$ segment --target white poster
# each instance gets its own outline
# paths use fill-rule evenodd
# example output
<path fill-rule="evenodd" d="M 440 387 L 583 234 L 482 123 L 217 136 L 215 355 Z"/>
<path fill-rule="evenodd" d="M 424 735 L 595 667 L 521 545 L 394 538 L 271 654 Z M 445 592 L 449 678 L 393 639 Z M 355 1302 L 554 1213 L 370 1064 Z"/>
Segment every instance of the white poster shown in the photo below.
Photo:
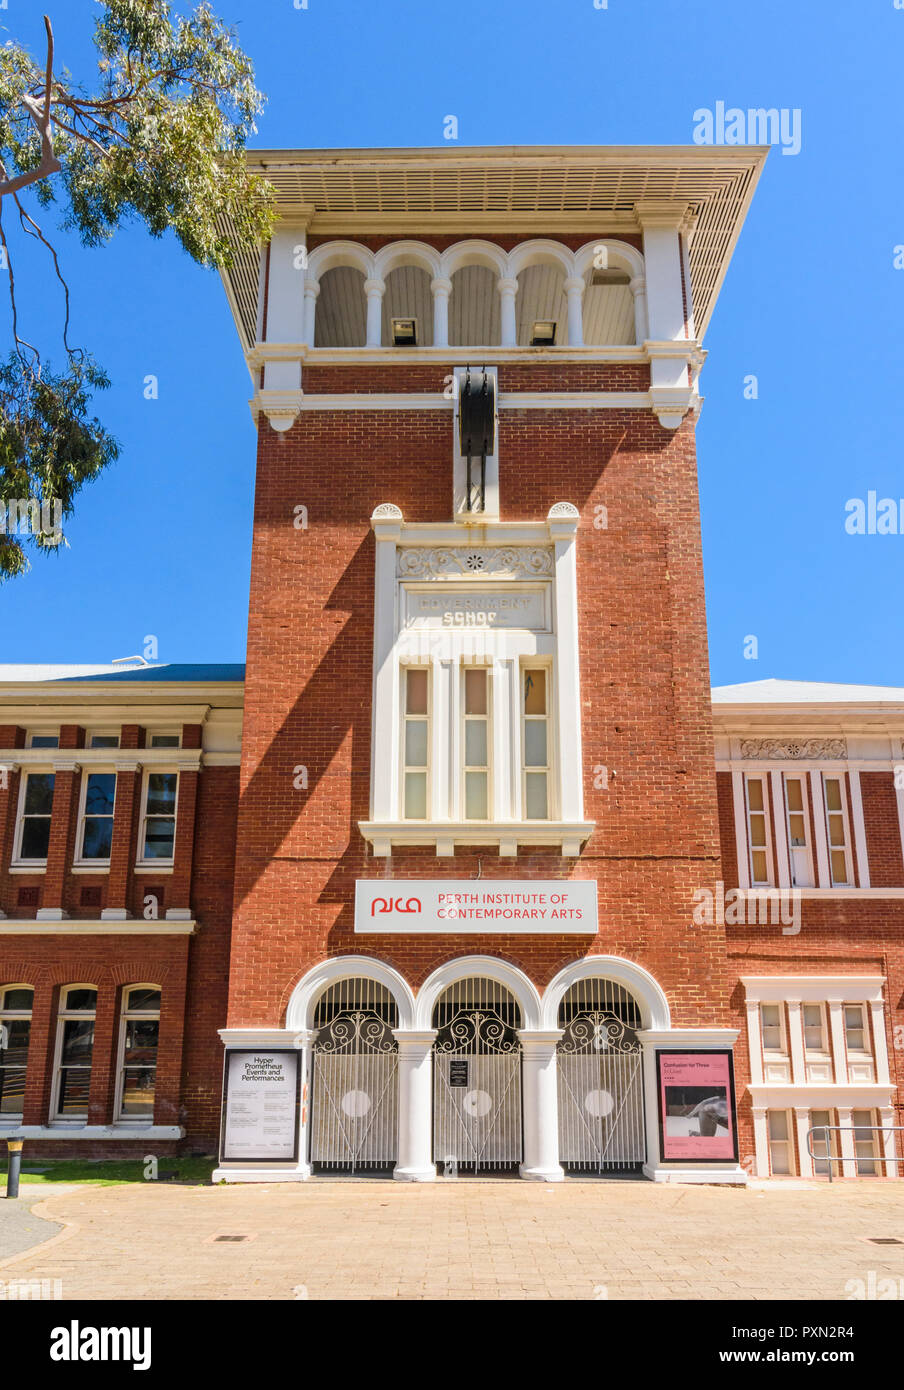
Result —
<path fill-rule="evenodd" d="M 297 1108 L 299 1055 L 296 1051 L 231 1051 L 227 1052 L 223 1161 L 293 1160 L 297 1155 Z"/>
<path fill-rule="evenodd" d="M 355 932 L 359 934 L 556 934 L 597 935 L 597 882 L 588 880 L 537 880 L 509 881 L 488 879 L 456 881 L 426 880 L 360 880 L 356 882 Z"/>

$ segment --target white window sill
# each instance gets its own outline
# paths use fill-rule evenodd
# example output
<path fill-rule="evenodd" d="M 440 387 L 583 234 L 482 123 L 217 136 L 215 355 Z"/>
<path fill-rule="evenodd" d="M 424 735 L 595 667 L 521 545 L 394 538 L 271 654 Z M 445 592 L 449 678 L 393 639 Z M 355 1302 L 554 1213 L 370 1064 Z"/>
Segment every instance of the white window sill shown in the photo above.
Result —
<path fill-rule="evenodd" d="M 144 1139 L 173 1140 L 184 1138 L 185 1132 L 184 1127 L 148 1124 L 118 1123 L 111 1125 L 89 1125 L 84 1122 L 60 1121 L 45 1125 L 21 1125 L 0 1123 L 0 1134 L 4 1138 L 79 1140 L 126 1140 L 139 1138 Z"/>
<path fill-rule="evenodd" d="M 108 874 L 110 870 L 110 860 L 100 860 L 96 861 L 79 861 L 73 864 L 71 870 L 72 874 Z"/>
<path fill-rule="evenodd" d="M 134 866 L 134 872 L 140 874 L 151 874 L 155 873 L 166 874 L 172 874 L 174 871 L 174 863 L 170 860 L 163 860 L 151 862 L 142 862 Z"/>
<path fill-rule="evenodd" d="M 507 823 L 469 822 L 417 822 L 413 821 L 373 822 L 358 822 L 361 833 L 371 846 L 375 857 L 387 857 L 394 847 L 433 846 L 438 857 L 454 856 L 456 846 L 490 846 L 498 848 L 499 856 L 516 857 L 519 848 L 558 847 L 565 857 L 577 857 L 595 827 L 595 822 L 571 822 L 549 821 Z"/>
<path fill-rule="evenodd" d="M 809 887 L 794 888 L 790 885 L 779 887 L 772 885 L 759 885 L 749 888 L 738 888 L 734 890 L 739 896 L 736 901 L 772 893 L 795 894 L 802 900 L 819 900 L 900 899 L 904 898 L 904 886 L 896 887 Z M 726 889 L 726 893 L 732 890 Z"/>
<path fill-rule="evenodd" d="M 47 860 L 30 863 L 23 861 L 17 861 L 11 864 L 8 872 L 13 875 L 18 874 L 42 874 L 46 873 L 47 865 Z"/>

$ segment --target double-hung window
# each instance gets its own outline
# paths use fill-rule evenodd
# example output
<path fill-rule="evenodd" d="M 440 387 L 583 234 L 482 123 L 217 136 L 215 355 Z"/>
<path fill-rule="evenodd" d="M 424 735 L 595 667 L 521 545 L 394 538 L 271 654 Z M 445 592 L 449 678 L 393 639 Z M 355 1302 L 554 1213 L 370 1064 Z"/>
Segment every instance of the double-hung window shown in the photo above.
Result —
<path fill-rule="evenodd" d="M 760 1003 L 762 1045 L 764 1053 L 777 1053 L 785 1055 L 786 1049 L 783 1022 L 784 1006 L 778 1003 Z"/>
<path fill-rule="evenodd" d="M 823 780 L 825 809 L 831 881 L 833 886 L 850 886 L 852 882 L 850 859 L 850 841 L 845 796 L 845 786 L 843 777 L 825 775 Z"/>
<path fill-rule="evenodd" d="M 116 785 L 116 774 L 112 772 L 90 772 L 85 776 L 81 811 L 77 858 L 79 862 L 96 862 L 108 864 L 111 856 Z"/>
<path fill-rule="evenodd" d="M 0 987 L 0 1122 L 13 1120 L 22 1116 L 32 1011 L 33 989 L 23 986 Z"/>
<path fill-rule="evenodd" d="M 813 885 L 808 827 L 808 817 L 805 781 L 803 776 L 785 775 L 784 783 L 786 824 L 790 865 L 791 883 L 793 887 L 806 887 Z"/>
<path fill-rule="evenodd" d="M 25 864 L 45 865 L 49 846 L 55 775 L 51 772 L 29 772 L 23 776 L 23 784 L 20 796 L 20 810 L 15 860 Z"/>
<path fill-rule="evenodd" d="M 464 737 L 463 742 L 464 814 L 466 820 L 484 821 L 490 819 L 491 796 L 490 777 L 490 751 L 491 747 L 489 674 L 486 668 L 465 668 L 463 674 Z"/>
<path fill-rule="evenodd" d="M 120 1043 L 120 1072 L 117 1105 L 117 1120 L 151 1121 L 153 1116 L 159 1031 L 161 992 L 155 985 L 129 987 L 124 991 Z"/>
<path fill-rule="evenodd" d="M 426 668 L 409 667 L 403 671 L 403 806 L 405 819 L 424 820 L 428 818 L 430 801 L 429 790 L 430 750 L 429 673 Z"/>
<path fill-rule="evenodd" d="M 766 780 L 764 776 L 745 776 L 745 797 L 747 822 L 748 866 L 751 886 L 771 884 L 767 802 L 766 797 Z"/>
<path fill-rule="evenodd" d="M 56 1119 L 69 1120 L 87 1118 L 94 1039 L 97 990 L 91 987 L 75 986 L 61 990 L 58 1024 L 54 1114 Z"/>
<path fill-rule="evenodd" d="M 802 1017 L 805 1052 L 809 1054 L 825 1054 L 827 1050 L 827 1038 L 825 1016 L 825 1009 L 823 1003 L 805 1003 L 802 1007 Z"/>
<path fill-rule="evenodd" d="M 139 841 L 139 863 L 173 862 L 174 854 L 175 832 L 177 808 L 178 773 L 174 771 L 165 772 L 149 771 L 145 775 L 142 799 L 142 811 Z"/>
<path fill-rule="evenodd" d="M 528 820 L 544 820 L 550 818 L 550 782 L 551 778 L 549 712 L 549 674 L 546 667 L 529 666 L 522 669 L 522 762 L 524 818 Z"/>

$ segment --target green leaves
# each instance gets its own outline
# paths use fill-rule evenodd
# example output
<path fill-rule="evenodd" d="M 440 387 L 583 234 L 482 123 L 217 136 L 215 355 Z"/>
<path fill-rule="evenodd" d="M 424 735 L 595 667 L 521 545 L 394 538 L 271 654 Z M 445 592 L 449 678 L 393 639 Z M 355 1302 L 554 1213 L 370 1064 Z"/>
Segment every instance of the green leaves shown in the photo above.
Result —
<path fill-rule="evenodd" d="M 89 246 L 103 245 L 125 221 L 140 220 L 156 238 L 171 229 L 192 259 L 207 267 L 227 267 L 237 252 L 268 241 L 275 218 L 275 190 L 261 177 L 248 172 L 242 151 L 263 105 L 250 62 L 205 0 L 188 16 L 174 13 L 166 0 L 98 0 L 100 15 L 93 36 L 99 58 L 96 85 L 91 92 L 56 66 L 51 24 L 47 22 L 48 52 L 41 63 L 12 40 L 0 46 L 0 214 L 15 208 L 22 228 L 46 244 L 53 274 L 59 275 L 67 303 L 62 337 L 70 358 L 66 370 L 57 376 L 41 366 L 41 357 L 19 334 L 16 281 L 3 217 L 3 245 L 9 256 L 9 281 L 13 304 L 13 352 L 0 370 L 0 499 L 59 499 L 63 516 L 70 514 L 77 491 L 118 456 L 118 447 L 88 409 L 92 391 L 109 385 L 103 371 L 85 354 L 68 351 L 68 288 L 59 269 L 55 250 L 19 202 L 23 186 L 31 189 L 42 207 L 57 206 L 64 229 L 73 231 Z M 28 568 L 21 539 L 0 532 L 0 580 Z M 40 549 L 55 548 L 58 542 L 39 532 L 31 538 Z M 47 108 L 48 73 L 52 73 L 50 109 Z"/>
<path fill-rule="evenodd" d="M 71 357 L 67 369 L 58 376 L 46 368 L 40 373 L 14 352 L 0 367 L 0 507 L 0 520 L 5 526 L 5 534 L 0 529 L 0 580 L 27 570 L 26 545 L 48 551 L 66 543 L 59 522 L 73 512 L 74 499 L 83 485 L 96 477 L 120 453 L 118 444 L 88 411 L 92 391 L 109 387 L 108 377 L 90 358 Z"/>

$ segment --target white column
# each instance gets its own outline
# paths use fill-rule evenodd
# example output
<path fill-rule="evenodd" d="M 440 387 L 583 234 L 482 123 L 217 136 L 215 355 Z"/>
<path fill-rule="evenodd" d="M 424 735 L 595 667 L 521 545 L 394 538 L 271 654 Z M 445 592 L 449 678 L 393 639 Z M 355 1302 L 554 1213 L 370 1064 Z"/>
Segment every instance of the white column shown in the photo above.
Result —
<path fill-rule="evenodd" d="M 738 888 L 747 889 L 750 885 L 750 880 L 747 837 L 747 819 L 743 770 L 734 768 L 731 773 L 735 830 L 735 837 L 738 879 Z"/>
<path fill-rule="evenodd" d="M 430 752 L 431 782 L 430 811 L 432 820 L 458 819 L 457 736 L 458 732 L 457 663 L 452 658 L 436 658 L 432 662 L 431 748 Z"/>
<path fill-rule="evenodd" d="M 382 338 L 382 328 L 381 321 L 383 296 L 385 291 L 385 282 L 379 279 L 367 278 L 364 283 L 364 289 L 367 301 L 366 336 L 366 347 L 381 346 Z"/>
<path fill-rule="evenodd" d="M 643 233 L 647 309 L 650 339 L 654 341 L 679 341 L 685 338 L 684 297 L 682 293 L 680 227 L 687 214 L 687 204 L 646 202 L 636 204 L 636 211 Z"/>
<path fill-rule="evenodd" d="M 809 772 L 814 821 L 818 880 L 818 887 L 831 887 L 831 878 L 829 868 L 827 836 L 825 814 L 825 803 L 821 773 L 814 769 Z"/>
<path fill-rule="evenodd" d="M 644 277 L 634 277 L 628 284 L 633 296 L 635 327 L 635 343 L 640 346 L 648 337 L 646 298 L 646 289 Z"/>
<path fill-rule="evenodd" d="M 296 248 L 305 246 L 304 228 L 290 227 L 277 228 L 272 237 L 269 250 L 266 320 L 263 327 L 266 342 L 284 345 L 300 344 L 303 340 L 304 294 L 305 271 L 303 259 Z M 300 389 L 300 359 L 266 362 L 264 374 L 264 390 L 287 391 Z"/>
<path fill-rule="evenodd" d="M 802 1018 L 801 1001 L 796 999 L 786 1000 L 788 1012 L 788 1029 L 792 1069 L 792 1081 L 794 1085 L 803 1085 L 807 1082 L 805 1059 L 804 1039 Z"/>
<path fill-rule="evenodd" d="M 759 1002 L 749 999 L 746 1002 L 748 1041 L 751 1071 L 751 1085 L 762 1085 L 764 1080 L 760 1020 L 760 1009 Z"/>
<path fill-rule="evenodd" d="M 840 1128 L 839 1138 L 842 1162 L 841 1166 L 842 1176 L 846 1178 L 852 1178 L 857 1176 L 855 1153 L 855 1144 L 854 1135 L 851 1129 L 852 1121 L 852 1112 L 850 1108 L 837 1108 L 837 1123 Z"/>
<path fill-rule="evenodd" d="M 884 1003 L 880 1000 L 870 1000 L 869 1007 L 872 1023 L 873 1044 L 875 1064 L 875 1079 L 878 1084 L 890 1084 L 889 1058 L 888 1054 Z"/>
<path fill-rule="evenodd" d="M 558 1156 L 558 1110 L 556 1057 L 556 1047 L 564 1031 L 557 1029 L 548 1031 L 518 1030 L 523 1052 L 523 1075 L 524 1155 L 520 1170 L 521 1178 L 548 1182 L 563 1181 L 564 1175 Z"/>
<path fill-rule="evenodd" d="M 845 1032 L 844 1034 L 842 1005 L 841 1001 L 830 1001 L 828 1005 L 829 1018 L 834 1064 L 834 1079 L 836 1084 L 843 1085 L 848 1085 L 848 1076 Z"/>
<path fill-rule="evenodd" d="M 895 791 L 898 821 L 902 850 L 902 854 L 904 854 L 904 783 L 901 786 L 895 785 Z M 900 780 L 897 771 L 899 767 L 904 768 L 904 763 L 897 760 L 893 766 L 892 773 L 896 784 Z"/>
<path fill-rule="evenodd" d="M 374 617 L 373 732 L 372 742 L 371 813 L 373 819 L 386 821 L 399 819 L 399 673 L 395 650 L 395 604 L 397 544 L 401 534 L 402 512 L 390 504 L 382 504 L 373 515 L 372 524 L 376 539 Z"/>
<path fill-rule="evenodd" d="M 453 288 L 451 279 L 444 277 L 437 277 L 431 281 L 431 289 L 433 297 L 433 347 L 443 347 L 448 345 L 448 324 L 449 298 Z"/>
<path fill-rule="evenodd" d="M 568 342 L 569 346 L 579 346 L 583 344 L 582 300 L 585 288 L 585 283 L 583 277 L 577 276 L 568 276 L 563 283 L 567 301 Z"/>
<path fill-rule="evenodd" d="M 856 852 L 858 876 L 858 886 L 862 888 L 870 888 L 870 879 L 867 844 L 859 770 L 849 768 L 849 781 L 852 816 L 852 829 Z"/>
<path fill-rule="evenodd" d="M 896 1136 L 891 1127 L 895 1125 L 895 1115 L 892 1108 L 883 1108 L 878 1111 L 880 1123 L 885 1129 L 881 1137 L 881 1146 L 880 1151 L 884 1157 L 886 1177 L 897 1177 L 898 1173 L 896 1155 Z"/>
<path fill-rule="evenodd" d="M 797 1137 L 798 1161 L 798 1168 L 800 1176 L 809 1178 L 814 1176 L 813 1161 L 807 1146 L 807 1138 L 810 1127 L 810 1117 L 808 1108 L 795 1108 L 794 1112 Z"/>
<path fill-rule="evenodd" d="M 516 802 L 514 780 L 517 773 L 517 765 L 512 756 L 512 713 L 518 709 L 517 681 L 515 673 L 516 663 L 512 658 L 494 658 L 492 670 L 492 696 L 493 700 L 492 737 L 493 775 L 492 779 L 493 817 L 496 822 L 513 822 L 516 818 Z"/>
<path fill-rule="evenodd" d="M 320 290 L 320 282 L 312 279 L 306 279 L 304 287 L 304 319 L 303 342 L 312 348 L 315 344 L 316 322 L 316 305 Z"/>
<path fill-rule="evenodd" d="M 297 1032 L 295 1036 L 295 1046 L 299 1049 L 302 1084 L 301 1089 L 301 1104 L 297 1171 L 305 1180 L 310 1176 L 312 1171 L 309 1159 L 309 1123 L 312 1087 L 313 1054 L 312 1050 L 315 1032 L 305 1029 Z"/>
<path fill-rule="evenodd" d="M 558 667 L 556 672 L 557 704 L 557 774 L 559 790 L 559 818 L 566 822 L 580 822 L 583 818 L 583 787 L 584 773 L 582 756 L 576 558 L 576 535 L 580 513 L 571 504 L 559 503 L 551 508 L 548 518 L 549 532 L 554 545 L 555 582 L 554 586 L 555 630 L 558 636 Z"/>
<path fill-rule="evenodd" d="M 762 1177 L 769 1177 L 771 1168 L 768 1135 L 767 1113 L 764 1108 L 754 1107 L 753 1112 L 757 1176 Z"/>
<path fill-rule="evenodd" d="M 519 284 L 516 277 L 501 277 L 497 283 L 497 289 L 500 296 L 501 328 L 501 346 L 517 346 L 516 297 Z"/>
<path fill-rule="evenodd" d="M 792 886 L 784 798 L 783 773 L 773 769 L 770 773 L 772 812 L 777 858 L 776 885 L 781 888 Z"/>
<path fill-rule="evenodd" d="M 437 1177 L 432 1157 L 432 1047 L 437 1030 L 413 1030 L 397 1029 L 392 1031 L 399 1045 L 399 1137 L 398 1160 L 393 1173 L 394 1178 L 401 1181 L 432 1182 Z"/>

